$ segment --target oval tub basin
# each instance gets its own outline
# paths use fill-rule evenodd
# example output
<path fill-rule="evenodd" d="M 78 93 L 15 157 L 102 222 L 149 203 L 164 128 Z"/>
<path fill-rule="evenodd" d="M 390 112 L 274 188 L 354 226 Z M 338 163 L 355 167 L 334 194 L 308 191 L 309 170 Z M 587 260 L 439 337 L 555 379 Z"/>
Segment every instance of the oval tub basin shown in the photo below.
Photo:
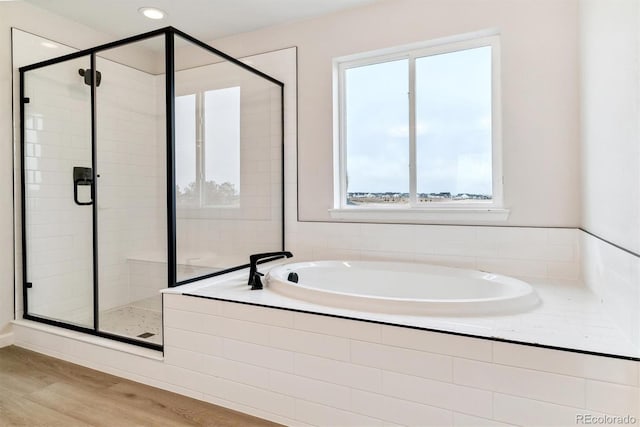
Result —
<path fill-rule="evenodd" d="M 526 311 L 536 307 L 540 302 L 535 290 L 526 282 L 507 276 L 474 270 L 415 263 L 353 261 L 317 261 L 286 264 L 272 268 L 266 278 L 267 287 L 274 292 L 292 298 L 323 305 L 354 310 L 411 315 L 474 316 L 509 314 Z M 288 280 L 291 273 L 297 273 L 298 283 Z"/>

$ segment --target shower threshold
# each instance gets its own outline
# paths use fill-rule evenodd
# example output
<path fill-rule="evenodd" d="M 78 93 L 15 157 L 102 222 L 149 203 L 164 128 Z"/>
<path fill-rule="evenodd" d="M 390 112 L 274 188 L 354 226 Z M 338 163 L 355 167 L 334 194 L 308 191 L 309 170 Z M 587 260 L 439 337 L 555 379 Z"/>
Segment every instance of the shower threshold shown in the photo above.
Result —
<path fill-rule="evenodd" d="M 101 311 L 99 319 L 100 330 L 108 333 L 153 344 L 162 345 L 162 301 L 160 295 L 149 298 L 143 299 Z"/>
<path fill-rule="evenodd" d="M 162 317 L 161 296 L 155 296 L 153 297 L 132 302 L 128 304 L 116 307 L 100 312 L 100 329 L 106 332 L 152 343 L 162 345 Z"/>

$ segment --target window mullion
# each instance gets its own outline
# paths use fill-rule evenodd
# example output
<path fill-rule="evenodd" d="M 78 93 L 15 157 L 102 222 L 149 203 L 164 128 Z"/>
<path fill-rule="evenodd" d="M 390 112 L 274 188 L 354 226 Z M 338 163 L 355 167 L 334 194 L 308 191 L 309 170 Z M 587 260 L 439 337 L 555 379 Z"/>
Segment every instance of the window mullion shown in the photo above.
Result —
<path fill-rule="evenodd" d="M 204 202 L 205 174 L 204 169 L 204 155 L 205 157 L 204 148 L 204 95 L 201 91 L 196 94 L 196 185 L 200 207 L 203 206 Z"/>
<path fill-rule="evenodd" d="M 412 55 L 409 56 L 409 91 L 408 95 L 409 111 L 409 196 L 409 202 L 411 207 L 415 207 L 417 204 L 417 182 L 416 159 L 416 102 L 415 79 L 415 57 Z"/>
<path fill-rule="evenodd" d="M 346 119 L 346 87 L 345 83 L 346 75 L 344 67 L 340 67 L 339 71 L 340 75 L 339 82 L 339 116 L 340 125 L 339 136 L 340 140 L 339 151 L 339 167 L 340 173 L 339 180 L 340 202 L 339 207 L 344 208 L 347 204 L 348 181 L 347 172 L 347 162 L 346 158 L 347 148 L 347 127 L 348 125 Z"/>

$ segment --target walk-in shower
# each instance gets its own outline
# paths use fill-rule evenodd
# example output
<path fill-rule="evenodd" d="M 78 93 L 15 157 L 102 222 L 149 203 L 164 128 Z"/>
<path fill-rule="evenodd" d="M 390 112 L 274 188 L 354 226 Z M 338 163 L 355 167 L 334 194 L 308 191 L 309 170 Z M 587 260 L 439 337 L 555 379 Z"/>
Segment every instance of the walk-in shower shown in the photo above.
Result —
<path fill-rule="evenodd" d="M 29 65 L 20 68 L 23 290 L 24 318 L 154 348 L 162 346 L 162 311 L 159 290 L 246 266 L 251 253 L 284 250 L 283 185 L 283 83 L 175 29 L 170 27 Z"/>

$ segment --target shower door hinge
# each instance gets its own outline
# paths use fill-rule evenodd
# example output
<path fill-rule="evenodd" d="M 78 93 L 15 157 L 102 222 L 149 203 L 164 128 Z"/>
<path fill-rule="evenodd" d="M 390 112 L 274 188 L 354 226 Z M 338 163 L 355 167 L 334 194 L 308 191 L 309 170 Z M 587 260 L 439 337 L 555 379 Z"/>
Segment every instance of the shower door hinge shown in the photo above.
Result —
<path fill-rule="evenodd" d="M 25 284 L 26 288 L 31 288 L 33 287 L 33 283 L 31 282 L 26 282 Z"/>
<path fill-rule="evenodd" d="M 24 97 L 23 99 L 23 103 L 27 104 L 28 103 L 30 102 L 30 98 L 28 97 Z"/>

